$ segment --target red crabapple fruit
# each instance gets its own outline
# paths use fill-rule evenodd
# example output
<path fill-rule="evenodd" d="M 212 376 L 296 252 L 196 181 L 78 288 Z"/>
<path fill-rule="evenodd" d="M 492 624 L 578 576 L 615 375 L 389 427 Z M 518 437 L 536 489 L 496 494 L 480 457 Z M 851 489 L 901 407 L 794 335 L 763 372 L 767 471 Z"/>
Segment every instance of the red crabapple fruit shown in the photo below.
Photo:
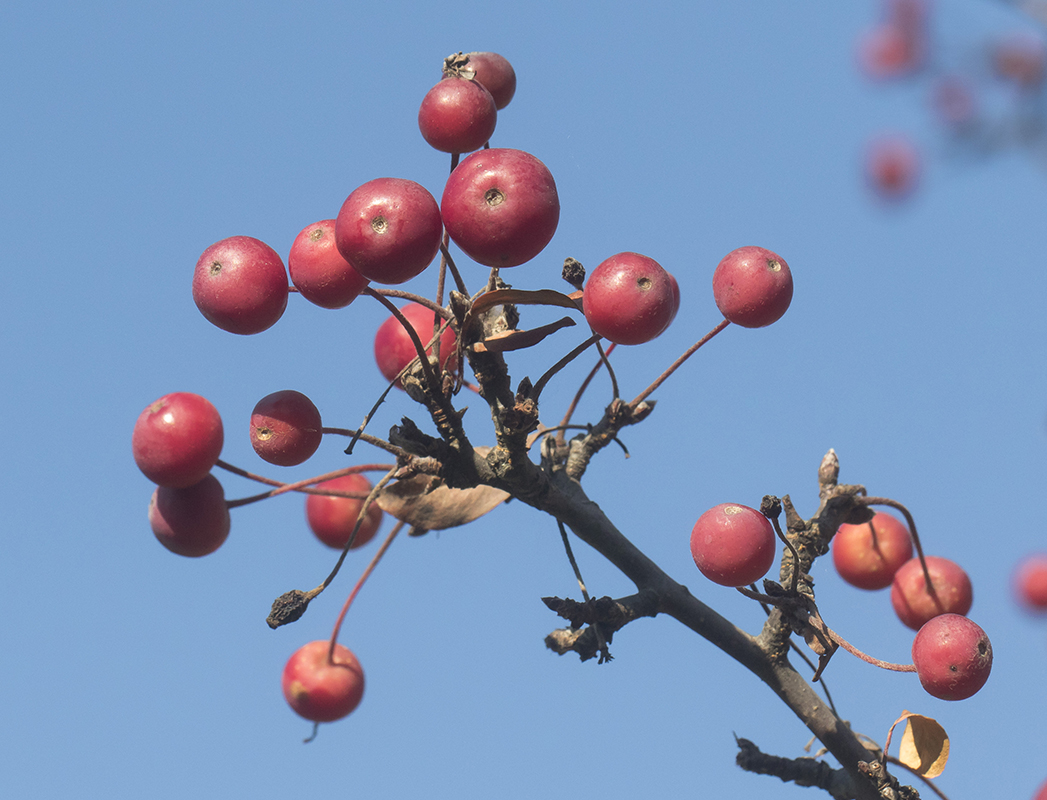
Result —
<path fill-rule="evenodd" d="M 547 167 L 536 157 L 520 150 L 493 148 L 476 152 L 463 159 L 450 175 L 442 195 L 440 211 L 449 236 L 462 251 L 479 264 L 490 267 L 511 267 L 525 263 L 542 251 L 552 238 L 557 228 L 560 207 L 555 182 Z"/>
<path fill-rule="evenodd" d="M 310 528 L 320 541 L 332 548 L 340 550 L 344 548 L 355 526 L 365 499 L 373 487 L 366 477 L 355 473 L 322 482 L 315 488 L 358 494 L 356 498 L 308 494 L 306 501 L 306 516 Z M 352 549 L 363 546 L 375 536 L 380 526 L 383 514 L 377 503 L 372 503 L 354 539 Z"/>
<path fill-rule="evenodd" d="M 425 95 L 419 109 L 418 120 L 420 131 L 428 144 L 439 151 L 450 153 L 468 153 L 480 148 L 489 141 L 496 127 L 497 113 L 494 100 L 489 91 L 478 81 L 453 76 L 444 78 Z"/>
<path fill-rule="evenodd" d="M 921 683 L 927 692 L 940 699 L 954 701 L 966 699 L 980 690 L 989 676 L 993 658 L 991 642 L 982 628 L 964 616 L 950 613 L 937 616 L 927 621 L 915 636 L 912 647 L 912 657 Z"/>
<path fill-rule="evenodd" d="M 410 180 L 394 178 L 379 178 L 367 182 L 352 192 L 343 203 L 335 222 L 336 247 L 342 255 L 364 277 L 379 284 L 400 284 L 420 274 L 432 261 L 439 250 L 443 233 L 439 207 L 433 197 L 424 187 Z"/>
<path fill-rule="evenodd" d="M 335 239 L 335 220 L 329 218 L 308 226 L 301 231 L 292 244 L 288 259 L 288 265 L 291 281 L 305 299 L 324 308 L 333 309 L 348 306 L 370 283 L 339 253 Z"/>
<path fill-rule="evenodd" d="M 495 102 L 496 107 L 499 111 L 509 104 L 515 93 L 517 81 L 515 72 L 509 61 L 499 54 L 490 52 L 473 52 L 465 54 L 469 60 L 465 67 L 474 71 L 474 80 L 482 84 L 491 94 Z"/>
<path fill-rule="evenodd" d="M 866 32 L 859 41 L 858 59 L 863 72 L 872 79 L 883 80 L 898 78 L 912 73 L 922 66 L 923 59 L 922 44 L 919 39 L 910 35 L 900 25 L 888 23 L 880 25 Z"/>
<path fill-rule="evenodd" d="M 929 594 L 919 558 L 913 558 L 901 566 L 895 574 L 891 587 L 891 603 L 899 619 L 907 626 L 917 631 L 929 620 L 936 616 L 947 613 L 966 615 L 972 606 L 973 592 L 970 580 L 966 572 L 952 560 L 928 555 L 925 560 L 937 600 Z"/>
<path fill-rule="evenodd" d="M 176 392 L 164 396 L 148 406 L 140 415 L 135 424 L 132 437 L 132 449 L 134 460 L 145 476 L 158 485 L 176 488 L 183 488 L 201 481 L 213 468 L 222 450 L 224 437 L 222 421 L 216 407 L 200 395 L 186 392 Z"/>
<path fill-rule="evenodd" d="M 250 439 L 255 452 L 267 462 L 281 466 L 292 466 L 303 463 L 315 453 L 322 440 L 322 424 L 320 412 L 307 396 L 294 390 L 283 390 L 268 395 L 260 400 L 253 409 L 250 421 Z"/>
<path fill-rule="evenodd" d="M 209 474 L 199 482 L 186 488 L 157 487 L 152 496 L 149 507 L 148 516 L 154 535 L 168 550 L 182 556 L 199 557 L 212 553 L 224 543 L 230 530 L 230 516 L 221 484 L 213 475 Z"/>
<path fill-rule="evenodd" d="M 1025 557 L 1019 564 L 1014 576 L 1013 583 L 1014 592 L 1020 602 L 1026 609 L 1039 613 L 1047 612 L 1047 554 L 1036 554 Z"/>
<path fill-rule="evenodd" d="M 775 554 L 775 534 L 770 522 L 759 512 L 743 505 L 726 503 L 715 506 L 700 516 L 691 533 L 690 546 L 692 556 L 699 570 L 708 578 L 717 584 L 734 587 L 748 585 L 762 578 L 772 566 Z"/>
<path fill-rule="evenodd" d="M 409 363 L 417 358 L 417 351 L 408 333 L 395 316 L 390 316 L 379 328 L 375 336 L 374 349 L 376 362 L 383 376 L 389 381 L 393 381 Z M 409 303 L 399 310 L 411 325 L 424 346 L 433 338 L 434 311 L 418 303 Z M 455 353 L 456 338 L 453 330 L 449 327 L 444 329 L 439 341 L 441 369 L 455 370 L 455 363 L 452 359 Z M 402 389 L 402 383 L 398 380 L 396 385 Z M 428 348 L 427 353 L 432 354 L 432 348 Z"/>
<path fill-rule="evenodd" d="M 889 201 L 901 200 L 909 196 L 915 188 L 919 177 L 920 167 L 920 156 L 914 145 L 905 137 L 896 135 L 885 135 L 870 143 L 866 152 L 865 169 L 867 183 L 874 192 L 883 199 Z"/>
<path fill-rule="evenodd" d="M 362 699 L 364 688 L 364 673 L 355 655 L 348 648 L 335 643 L 333 657 L 329 659 L 330 642 L 326 640 L 315 640 L 301 647 L 286 662 L 282 675 L 282 689 L 285 699 L 293 710 L 302 717 L 313 722 L 330 722 L 343 718 L 356 709 Z"/>
<path fill-rule="evenodd" d="M 679 289 L 671 275 L 654 260 L 646 256 L 631 252 L 624 252 L 610 257 L 604 261 L 590 274 L 583 293 L 584 314 L 594 332 L 617 344 L 632 345 L 649 342 L 663 332 L 674 317 L 679 305 Z"/>
<path fill-rule="evenodd" d="M 192 295 L 197 306 L 206 319 L 218 327 L 231 333 L 249 335 L 262 332 L 277 322 L 286 308 L 288 291 L 288 276 L 280 256 L 264 242 L 248 236 L 234 236 L 219 241 L 207 248 L 197 262 L 192 283 Z"/>
<path fill-rule="evenodd" d="M 772 324 L 784 315 L 791 302 L 793 291 L 793 282 L 788 264 L 774 252 L 758 246 L 745 246 L 736 249 L 723 258 L 716 268 L 713 277 L 713 292 L 715 301 L 721 313 L 732 323 L 749 328 L 758 328 Z"/>
<path fill-rule="evenodd" d="M 913 546 L 908 528 L 894 516 L 883 512 L 875 514 L 872 520 L 865 523 L 840 525 L 832 540 L 832 556 L 837 572 L 848 583 L 861 589 L 876 590 L 890 586 L 898 569 L 912 557 Z"/>

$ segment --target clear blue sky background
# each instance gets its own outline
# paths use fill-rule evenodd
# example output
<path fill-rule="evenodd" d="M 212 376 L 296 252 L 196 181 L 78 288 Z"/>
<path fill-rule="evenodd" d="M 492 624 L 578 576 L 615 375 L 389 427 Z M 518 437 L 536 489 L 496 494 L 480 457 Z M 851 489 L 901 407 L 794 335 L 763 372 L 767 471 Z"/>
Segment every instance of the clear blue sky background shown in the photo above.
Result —
<path fill-rule="evenodd" d="M 675 326 L 655 343 L 616 354 L 623 395 L 632 396 L 718 320 L 709 285 L 718 259 L 743 243 L 772 247 L 791 263 L 797 292 L 786 318 L 767 330 L 729 329 L 657 393 L 658 411 L 624 437 L 633 457 L 606 450 L 585 478 L 589 493 L 642 549 L 701 598 L 753 632 L 761 610 L 697 574 L 686 546 L 693 521 L 710 506 L 788 493 L 807 516 L 817 507 L 816 467 L 829 446 L 840 454 L 842 478 L 909 504 L 930 552 L 959 560 L 975 582 L 973 618 L 989 631 L 997 658 L 988 686 L 968 702 L 946 703 L 924 694 L 915 676 L 882 672 L 839 653 L 826 674 L 839 709 L 855 728 L 880 741 L 903 708 L 937 717 L 952 735 L 952 760 L 939 784 L 952 797 L 1028 797 L 1044 779 L 1047 623 L 1021 614 L 1010 597 L 1009 575 L 1020 555 L 1047 546 L 1042 513 L 1047 461 L 1047 277 L 1042 250 L 1047 173 L 1024 153 L 967 161 L 950 160 L 925 108 L 927 84 L 872 87 L 855 72 L 854 38 L 879 15 L 874 2 L 622 3 L 280 3 L 78 4 L 43 1 L 0 10 L 0 227 L 5 289 L 0 297 L 3 457 L 0 587 L 6 606 L 0 641 L 0 794 L 8 798 L 437 797 L 811 797 L 815 794 L 734 767 L 734 732 L 781 756 L 799 756 L 810 735 L 762 684 L 718 651 L 668 618 L 640 621 L 616 635 L 609 666 L 550 654 L 541 639 L 559 624 L 538 598 L 579 594 L 553 523 L 516 503 L 467 528 L 397 542 L 352 609 L 341 639 L 360 657 L 369 681 L 362 707 L 303 746 L 309 727 L 286 707 L 278 686 L 283 662 L 302 642 L 327 636 L 342 600 L 378 543 L 353 556 L 340 579 L 297 624 L 272 632 L 263 621 L 276 594 L 318 584 L 333 558 L 307 531 L 300 497 L 235 510 L 228 544 L 205 560 L 175 558 L 156 543 L 145 520 L 151 486 L 131 461 L 130 432 L 139 411 L 162 394 L 185 389 L 209 396 L 226 420 L 226 460 L 279 477 L 304 477 L 345 465 L 341 442 L 327 442 L 308 465 L 284 471 L 263 465 L 248 445 L 247 417 L 260 396 L 290 387 L 311 395 L 329 425 L 355 426 L 383 386 L 369 349 L 383 312 L 372 302 L 326 312 L 293 296 L 283 321 L 258 337 L 235 337 L 209 325 L 192 305 L 189 277 L 201 250 L 226 235 L 252 234 L 285 254 L 302 226 L 333 215 L 352 188 L 379 175 L 414 178 L 439 197 L 448 163 L 418 135 L 416 109 L 450 51 L 493 50 L 508 56 L 520 76 L 516 100 L 501 114 L 493 143 L 534 152 L 555 174 L 563 209 L 557 237 L 539 258 L 505 276 L 521 288 L 559 287 L 559 264 L 570 255 L 590 266 L 623 249 L 652 255 L 678 277 L 684 302 Z M 858 646 L 886 660 L 908 661 L 912 634 L 895 619 L 887 597 L 845 587 L 826 560 L 814 569 L 823 617 Z M 858 162 L 866 138 L 884 128 L 909 131 L 928 153 L 923 188 L 904 208 L 886 209 L 865 192 Z M 940 4 L 934 33 L 944 59 L 971 60 L 985 35 L 1031 24 L 988 0 Z M 537 376 L 582 337 L 576 328 L 510 360 L 515 377 Z M 583 545 L 575 549 L 592 593 L 621 597 L 633 588 Z M 589 361 L 559 376 L 542 399 L 546 424 L 557 420 Z M 372 425 L 379 433 L 417 409 L 399 396 Z M 580 416 L 597 419 L 610 388 L 597 380 Z M 467 418 L 476 442 L 489 441 L 478 400 Z M 223 476 L 229 498 L 255 492 L 254 484 Z"/>

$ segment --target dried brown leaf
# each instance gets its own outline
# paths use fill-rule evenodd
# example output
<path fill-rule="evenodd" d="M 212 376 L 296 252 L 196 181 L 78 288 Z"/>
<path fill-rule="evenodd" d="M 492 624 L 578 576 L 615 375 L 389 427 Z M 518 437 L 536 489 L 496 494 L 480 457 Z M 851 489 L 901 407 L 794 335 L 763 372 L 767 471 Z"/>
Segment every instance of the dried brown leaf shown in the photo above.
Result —
<path fill-rule="evenodd" d="M 898 760 L 917 774 L 925 778 L 931 779 L 940 775 L 943 771 L 949 756 L 949 739 L 943 727 L 933 718 L 906 711 L 893 723 L 889 731 L 884 751 L 889 749 L 894 728 L 903 721 L 907 723 L 899 748 Z"/>
<path fill-rule="evenodd" d="M 450 488 L 437 476 L 418 475 L 410 478 L 399 480 L 383 488 L 375 501 L 383 511 L 413 527 L 426 530 L 441 530 L 466 524 L 484 515 L 505 501 L 510 496 L 507 492 L 488 486 L 479 486 L 467 489 Z"/>
<path fill-rule="evenodd" d="M 473 345 L 473 349 L 478 352 L 505 352 L 522 349 L 535 345 L 551 334 L 565 327 L 574 326 L 576 321 L 569 317 L 564 317 L 555 322 L 528 330 L 519 330 L 505 331 L 488 337 L 482 341 Z"/>

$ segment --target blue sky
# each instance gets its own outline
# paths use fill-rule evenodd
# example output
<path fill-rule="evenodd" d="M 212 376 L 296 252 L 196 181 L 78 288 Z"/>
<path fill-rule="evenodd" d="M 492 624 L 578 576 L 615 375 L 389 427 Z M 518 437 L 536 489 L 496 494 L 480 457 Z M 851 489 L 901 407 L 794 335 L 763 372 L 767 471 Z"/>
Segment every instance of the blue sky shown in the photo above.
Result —
<path fill-rule="evenodd" d="M 351 610 L 340 640 L 357 653 L 369 681 L 361 708 L 303 747 L 309 728 L 280 698 L 282 663 L 303 642 L 327 636 L 342 600 L 378 543 L 353 556 L 339 580 L 296 625 L 270 632 L 263 620 L 278 593 L 319 584 L 333 558 L 307 531 L 300 497 L 235 509 L 229 542 L 207 559 L 178 559 L 156 544 L 145 519 L 151 486 L 131 461 L 130 432 L 140 410 L 168 391 L 195 391 L 214 401 L 226 423 L 225 460 L 278 477 L 302 478 L 348 464 L 335 441 L 298 469 L 266 468 L 249 448 L 248 415 L 259 397 L 293 387 L 312 397 L 329 425 L 355 427 L 382 388 L 370 342 L 385 314 L 372 302 L 326 312 L 293 296 L 283 320 L 258 337 L 235 337 L 207 324 L 190 299 L 192 265 L 210 243 L 238 233 L 260 237 L 284 256 L 302 226 L 334 215 L 350 190 L 377 176 L 411 177 L 440 196 L 448 161 L 421 140 L 415 114 L 448 52 L 492 49 L 513 62 L 520 82 L 491 143 L 534 152 L 554 173 L 563 207 L 557 236 L 539 258 L 505 276 L 520 288 L 560 288 L 559 266 L 568 255 L 590 266 L 623 249 L 653 256 L 679 279 L 683 306 L 672 328 L 654 343 L 615 354 L 623 394 L 631 398 L 718 320 L 709 285 L 718 259 L 743 243 L 770 247 L 789 261 L 797 287 L 790 312 L 767 330 L 728 329 L 657 393 L 657 412 L 624 436 L 632 458 L 606 450 L 586 475 L 586 491 L 663 569 L 745 629 L 759 629 L 760 608 L 697 573 L 686 546 L 693 521 L 710 506 L 788 493 L 806 516 L 817 508 L 816 466 L 831 446 L 840 456 L 843 479 L 908 504 L 930 552 L 960 561 L 975 583 L 972 617 L 990 633 L 997 661 L 987 687 L 961 704 L 931 699 L 911 675 L 885 673 L 839 653 L 825 676 L 843 717 L 879 742 L 903 708 L 938 718 L 952 736 L 952 759 L 939 784 L 951 796 L 1029 797 L 1046 776 L 1042 759 L 1014 756 L 1014 741 L 1045 751 L 1047 625 L 1014 607 L 1008 579 L 1020 556 L 1047 547 L 1040 507 L 1047 475 L 1047 277 L 1040 252 L 1047 182 L 1042 162 L 1017 151 L 982 160 L 951 158 L 925 107 L 927 83 L 873 87 L 854 68 L 854 38 L 879 16 L 875 3 L 708 3 L 687 11 L 669 3 L 493 3 L 475 9 L 423 4 L 251 3 L 109 4 L 102 8 L 48 1 L 0 10 L 0 229 L 6 266 L 0 318 L 4 468 L 0 584 L 8 605 L 3 633 L 0 793 L 8 797 L 282 797 L 326 793 L 369 797 L 716 796 L 812 797 L 809 791 L 735 768 L 735 733 L 778 755 L 799 756 L 810 735 L 762 684 L 721 653 L 668 618 L 640 621 L 616 635 L 609 666 L 549 654 L 541 639 L 558 624 L 539 598 L 578 594 L 554 524 L 515 503 L 468 527 L 395 543 Z M 822 616 L 853 643 L 887 661 L 907 661 L 912 634 L 895 619 L 886 596 L 847 588 L 825 558 L 814 570 Z M 874 202 L 861 182 L 860 155 L 867 137 L 886 129 L 908 132 L 927 153 L 921 191 L 899 209 Z M 965 0 L 942 6 L 933 30 L 942 58 L 967 65 L 986 35 L 1031 24 L 999 3 Z M 537 376 L 582 338 L 575 328 L 509 360 L 514 377 Z M 575 554 L 594 595 L 629 595 L 629 583 L 580 544 Z M 564 372 L 543 394 L 543 421 L 557 420 L 589 363 Z M 418 410 L 400 396 L 371 425 L 379 432 Z M 611 391 L 597 380 L 578 416 L 595 421 Z M 475 443 L 490 441 L 479 402 L 466 418 Z M 256 492 L 247 481 L 221 476 L 229 498 Z M 431 291 L 425 274 L 409 286 Z"/>

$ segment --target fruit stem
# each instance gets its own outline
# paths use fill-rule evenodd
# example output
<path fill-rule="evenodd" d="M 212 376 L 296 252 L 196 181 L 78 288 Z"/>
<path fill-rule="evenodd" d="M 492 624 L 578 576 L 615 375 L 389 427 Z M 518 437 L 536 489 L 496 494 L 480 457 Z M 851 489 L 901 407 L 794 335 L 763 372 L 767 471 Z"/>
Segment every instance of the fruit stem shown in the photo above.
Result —
<path fill-rule="evenodd" d="M 613 342 L 607 349 L 606 355 L 602 355 L 600 359 L 594 366 L 582 383 L 571 402 L 558 428 L 560 432 L 557 435 L 557 444 L 561 445 L 565 443 L 564 433 L 570 426 L 570 420 L 582 396 L 599 370 L 606 362 L 606 357 L 612 353 L 616 346 Z"/>
<path fill-rule="evenodd" d="M 334 664 L 333 660 L 335 647 L 344 619 L 354 599 L 393 541 L 404 526 L 404 522 L 398 520 L 362 574 L 345 602 L 337 619 L 330 640 L 328 655 L 328 662 Z"/>
<path fill-rule="evenodd" d="M 532 399 L 537 402 L 544 387 L 553 376 L 587 349 L 594 344 L 598 343 L 599 339 L 601 338 L 599 334 L 593 334 L 591 337 L 573 349 L 551 367 L 542 375 L 534 386 L 531 392 Z"/>
<path fill-rule="evenodd" d="M 370 464 L 360 465 L 344 468 L 318 476 L 288 484 L 251 473 L 218 459 L 216 466 L 238 475 L 276 488 L 270 491 L 241 499 L 227 501 L 227 507 L 231 508 L 245 505 L 292 491 L 297 491 L 313 494 L 333 494 L 326 490 L 319 490 L 307 488 L 314 484 L 349 474 L 380 470 L 385 471 L 392 469 L 391 465 L 385 464 Z"/>
<path fill-rule="evenodd" d="M 426 353 L 426 348 L 422 343 L 417 333 L 401 312 L 393 303 L 370 287 L 365 287 L 364 292 L 376 299 L 386 307 L 398 321 L 409 336 L 415 348 L 427 383 L 434 397 L 439 397 L 441 393 L 440 384 Z"/>
<path fill-rule="evenodd" d="M 879 497 L 857 497 L 857 501 L 865 505 L 883 505 L 894 508 L 902 513 L 906 519 L 912 540 L 922 567 L 925 583 L 928 593 L 938 607 L 942 606 L 932 582 L 918 535 L 913 517 L 907 508 L 899 502 L 889 498 Z"/>
<path fill-rule="evenodd" d="M 887 670 L 903 672 L 916 672 L 916 667 L 912 664 L 899 664 L 883 661 L 875 658 L 864 653 L 852 645 L 837 633 L 827 626 L 824 627 L 830 638 L 850 653 L 855 656 L 866 662 Z"/>
<path fill-rule="evenodd" d="M 446 242 L 442 240 L 440 248 L 442 256 L 441 259 L 441 269 L 446 264 L 447 269 L 449 269 L 455 281 L 459 291 L 463 294 L 468 296 L 469 292 L 451 256 Z"/>
<path fill-rule="evenodd" d="M 590 598 L 572 550 L 567 532 L 563 522 L 558 519 L 557 522 L 566 553 L 580 588 L 584 601 L 588 603 Z M 597 640 L 597 646 L 600 652 L 598 664 L 609 662 L 612 658 L 604 636 L 598 623 L 594 622 L 590 626 L 593 630 Z"/>
<path fill-rule="evenodd" d="M 615 373 L 607 357 L 611 347 L 605 352 L 602 345 L 598 340 L 596 346 L 601 358 L 602 362 L 606 368 L 612 384 L 612 400 L 617 400 L 620 396 L 619 388 Z"/>
<path fill-rule="evenodd" d="M 654 391 L 695 352 L 730 324 L 730 320 L 724 319 L 700 340 L 693 345 L 678 358 L 646 389 L 631 402 L 630 406 L 634 408 Z"/>

